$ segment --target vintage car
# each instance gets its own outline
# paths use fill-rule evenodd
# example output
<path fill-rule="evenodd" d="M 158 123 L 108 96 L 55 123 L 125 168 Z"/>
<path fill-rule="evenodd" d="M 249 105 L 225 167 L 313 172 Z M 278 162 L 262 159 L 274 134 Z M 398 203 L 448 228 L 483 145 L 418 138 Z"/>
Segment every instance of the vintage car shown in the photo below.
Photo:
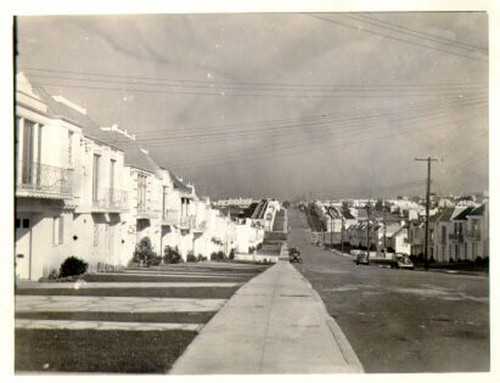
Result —
<path fill-rule="evenodd" d="M 292 263 L 296 262 L 298 263 L 302 263 L 302 259 L 300 255 L 300 251 L 298 249 L 294 248 L 290 248 L 289 251 L 289 261 Z"/>
<path fill-rule="evenodd" d="M 395 254 L 394 257 L 393 261 L 391 263 L 391 268 L 402 269 L 414 269 L 414 265 L 412 261 L 410 260 L 409 256 L 402 254 Z"/>
<path fill-rule="evenodd" d="M 362 264 L 369 264 L 369 257 L 367 252 L 365 251 L 361 251 L 363 252 L 358 252 L 356 255 L 355 261 L 357 265 Z"/>

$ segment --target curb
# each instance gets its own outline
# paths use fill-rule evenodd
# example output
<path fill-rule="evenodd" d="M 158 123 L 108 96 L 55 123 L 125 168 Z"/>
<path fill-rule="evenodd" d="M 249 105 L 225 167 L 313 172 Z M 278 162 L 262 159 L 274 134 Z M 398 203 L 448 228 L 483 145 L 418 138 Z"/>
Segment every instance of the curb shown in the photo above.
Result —
<path fill-rule="evenodd" d="M 301 272 L 295 269 L 301 276 L 312 292 L 314 297 L 320 304 L 322 313 L 321 314 L 324 318 L 332 335 L 333 339 L 338 345 L 344 359 L 353 373 L 365 373 L 364 369 L 360 361 L 349 342 L 342 331 L 340 327 L 333 318 L 329 315 L 326 307 L 323 301 L 317 292 Z"/>

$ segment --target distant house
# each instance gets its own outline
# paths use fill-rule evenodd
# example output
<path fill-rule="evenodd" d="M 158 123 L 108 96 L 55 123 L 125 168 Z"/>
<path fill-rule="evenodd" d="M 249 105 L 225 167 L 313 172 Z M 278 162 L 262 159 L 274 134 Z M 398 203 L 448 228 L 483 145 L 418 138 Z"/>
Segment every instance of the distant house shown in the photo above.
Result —
<path fill-rule="evenodd" d="M 408 224 L 408 239 L 410 246 L 410 255 L 420 256 L 424 254 L 425 242 L 425 221 L 422 219 L 411 220 Z M 432 246 L 429 247 L 432 249 Z"/>
<path fill-rule="evenodd" d="M 391 243 L 392 247 L 396 253 L 407 254 L 405 255 L 410 255 L 411 251 L 411 247 L 408 238 L 408 224 L 403 224 L 397 231 L 392 234 L 391 239 Z"/>
<path fill-rule="evenodd" d="M 489 256 L 489 236 L 488 213 L 488 204 L 485 203 L 479 206 L 470 206 L 451 208 L 446 208 L 436 216 L 434 223 L 434 256 L 437 262 L 474 261 L 479 257 L 484 258 Z"/>
<path fill-rule="evenodd" d="M 469 212 L 466 218 L 468 220 L 465 224 L 465 259 L 475 261 L 478 257 L 485 258 L 489 257 L 489 229 L 488 208 L 488 204 L 487 202 Z"/>

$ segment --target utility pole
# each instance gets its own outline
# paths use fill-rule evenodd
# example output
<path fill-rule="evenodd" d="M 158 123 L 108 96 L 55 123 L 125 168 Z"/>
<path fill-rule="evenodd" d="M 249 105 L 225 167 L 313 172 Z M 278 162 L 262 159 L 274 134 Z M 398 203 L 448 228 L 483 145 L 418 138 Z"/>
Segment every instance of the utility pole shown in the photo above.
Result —
<path fill-rule="evenodd" d="M 330 222 L 330 245 L 332 249 L 333 247 L 333 217 L 331 217 Z"/>
<path fill-rule="evenodd" d="M 366 206 L 367 212 L 367 228 L 366 226 L 367 233 L 366 238 L 367 258 L 368 262 L 369 262 L 370 256 L 370 215 L 370 200 L 368 200 L 368 202 Z"/>
<path fill-rule="evenodd" d="M 438 160 L 433 158 L 429 156 L 426 158 L 415 158 L 415 161 L 426 161 L 428 169 L 427 183 L 426 196 L 426 210 L 425 233 L 425 237 L 424 260 L 424 264 L 426 271 L 428 268 L 428 249 L 429 229 L 429 225 L 430 203 L 430 194 L 431 172 L 431 162 Z"/>
<path fill-rule="evenodd" d="M 386 213 L 385 198 L 383 201 L 383 218 L 384 230 L 383 237 L 384 249 L 384 253 L 385 255 L 387 251 L 386 240 L 386 228 L 387 224 L 386 219 Z"/>
<path fill-rule="evenodd" d="M 344 239 L 343 237 L 344 233 L 344 219 L 342 215 L 341 228 L 341 252 L 343 256 Z"/>

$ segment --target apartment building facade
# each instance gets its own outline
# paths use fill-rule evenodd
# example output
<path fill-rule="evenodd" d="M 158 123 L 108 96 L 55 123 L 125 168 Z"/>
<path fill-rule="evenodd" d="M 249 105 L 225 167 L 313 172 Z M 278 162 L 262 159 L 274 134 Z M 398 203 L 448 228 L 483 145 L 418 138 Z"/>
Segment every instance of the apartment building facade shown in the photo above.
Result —
<path fill-rule="evenodd" d="M 49 95 L 44 89 L 32 86 L 26 76 L 18 73 L 16 93 L 15 200 L 15 278 L 35 280 L 59 269 L 60 264 L 69 256 L 77 256 L 89 263 L 90 271 L 111 269 L 127 265 L 138 242 L 146 236 L 150 239 L 155 252 L 162 255 L 166 246 L 177 247 L 185 261 L 190 253 L 208 258 L 212 252 L 222 251 L 227 255 L 238 246 L 238 231 L 234 222 L 210 206 L 210 200 L 197 197 L 194 186 L 185 183 L 166 169 L 160 168 L 143 148 L 138 145 L 134 137 L 116 127 L 101 127 L 88 116 L 85 109 L 60 96 Z M 267 204 L 261 213 L 266 222 L 272 223 L 274 204 Z M 246 231 L 241 239 L 247 244 L 249 235 Z M 257 237 L 260 229 L 250 227 Z"/>

